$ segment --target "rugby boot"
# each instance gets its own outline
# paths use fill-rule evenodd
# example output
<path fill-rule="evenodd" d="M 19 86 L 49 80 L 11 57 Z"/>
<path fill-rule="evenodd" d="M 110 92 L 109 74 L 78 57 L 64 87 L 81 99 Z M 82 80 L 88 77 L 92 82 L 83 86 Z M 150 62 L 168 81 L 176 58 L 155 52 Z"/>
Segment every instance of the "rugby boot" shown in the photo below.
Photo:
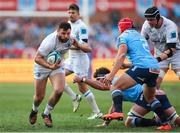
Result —
<path fill-rule="evenodd" d="M 29 121 L 31 125 L 32 123 L 32 125 L 36 123 L 37 117 L 38 112 L 36 112 L 32 110 L 31 111 L 31 112 L 29 116 Z"/>
<path fill-rule="evenodd" d="M 41 115 L 44 120 L 44 124 L 48 127 L 52 127 L 53 125 L 52 121 L 51 114 L 47 115 L 43 113 L 41 114 L 43 115 Z"/>
<path fill-rule="evenodd" d="M 167 123 L 168 124 L 165 124 L 157 128 L 157 130 L 162 130 L 166 131 L 171 130 L 173 129 L 171 125 Z"/>
<path fill-rule="evenodd" d="M 112 112 L 114 113 L 104 115 L 103 114 L 102 119 L 107 120 L 115 119 L 120 120 L 122 121 L 124 116 L 122 112 Z"/>
<path fill-rule="evenodd" d="M 82 96 L 77 94 L 76 97 L 76 98 L 77 99 L 73 100 L 72 104 L 73 102 L 73 112 L 76 112 L 78 110 L 80 103 L 82 99 Z"/>

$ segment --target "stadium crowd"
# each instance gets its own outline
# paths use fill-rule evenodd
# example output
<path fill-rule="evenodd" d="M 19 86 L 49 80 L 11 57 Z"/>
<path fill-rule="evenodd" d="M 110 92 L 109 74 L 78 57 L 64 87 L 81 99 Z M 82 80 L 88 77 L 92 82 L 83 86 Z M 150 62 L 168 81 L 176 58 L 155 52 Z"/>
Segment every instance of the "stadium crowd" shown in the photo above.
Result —
<path fill-rule="evenodd" d="M 34 54 L 36 50 L 43 38 L 54 30 L 56 25 L 58 25 L 61 18 L 55 17 L 48 18 L 38 17 L 0 17 L 0 30 L 1 34 L 0 39 L 0 58 L 33 58 Z M 90 30 L 89 38 L 89 42 L 93 50 L 93 57 L 106 58 L 111 58 L 115 57 L 116 50 L 115 41 L 117 37 L 118 33 L 117 26 L 117 21 L 122 17 L 120 11 L 113 11 L 108 14 L 104 13 L 96 13 L 90 17 L 90 23 L 89 32 Z M 166 17 L 171 19 L 171 20 L 175 21 L 179 29 L 179 35 L 180 33 L 180 17 L 178 9 L 178 5 L 175 5 L 173 11 L 168 10 L 164 7 L 160 8 L 160 12 Z M 143 18 L 138 16 L 139 20 L 135 24 L 139 32 L 142 26 Z M 104 52 L 107 55 L 103 55 Z"/>

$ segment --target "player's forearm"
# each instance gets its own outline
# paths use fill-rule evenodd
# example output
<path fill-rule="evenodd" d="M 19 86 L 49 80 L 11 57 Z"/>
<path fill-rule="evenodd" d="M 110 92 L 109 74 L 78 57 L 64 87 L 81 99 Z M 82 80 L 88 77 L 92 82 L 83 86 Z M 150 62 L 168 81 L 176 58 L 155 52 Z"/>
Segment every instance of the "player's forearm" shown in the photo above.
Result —
<path fill-rule="evenodd" d="M 84 52 L 87 53 L 92 52 L 92 48 L 90 47 L 86 44 L 78 44 L 78 48 Z"/>
<path fill-rule="evenodd" d="M 91 80 L 93 79 L 88 79 L 86 78 L 83 82 L 94 88 L 98 90 L 106 91 L 110 89 L 110 88 L 101 83 L 97 81 Z"/>
<path fill-rule="evenodd" d="M 125 57 L 122 53 L 120 56 L 119 54 L 116 58 L 116 62 L 115 60 L 114 66 L 110 74 L 114 77 L 115 75 L 122 66 L 123 63 L 125 59 Z"/>
<path fill-rule="evenodd" d="M 46 68 L 51 69 L 50 66 L 50 65 L 46 60 L 41 57 L 35 57 L 35 62 L 40 65 Z"/>
<path fill-rule="evenodd" d="M 166 50 L 162 53 L 161 54 L 160 56 L 156 58 L 158 61 L 159 62 L 165 60 L 173 55 L 168 55 L 170 54 L 170 50 L 168 50 L 170 49 Z M 175 48 L 171 48 L 171 49 L 173 53 L 172 54 L 177 50 Z"/>

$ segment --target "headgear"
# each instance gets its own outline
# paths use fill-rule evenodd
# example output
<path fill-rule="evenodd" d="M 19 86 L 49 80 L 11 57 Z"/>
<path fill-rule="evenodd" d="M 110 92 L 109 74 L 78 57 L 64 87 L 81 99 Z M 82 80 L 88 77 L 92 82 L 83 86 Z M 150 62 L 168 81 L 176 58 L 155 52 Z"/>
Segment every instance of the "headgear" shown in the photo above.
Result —
<path fill-rule="evenodd" d="M 158 8 L 154 6 L 149 8 L 145 11 L 144 15 L 146 19 L 155 19 L 159 21 L 160 17 L 160 13 L 158 9 L 156 9 Z"/>
<path fill-rule="evenodd" d="M 133 28 L 133 21 L 129 18 L 124 18 L 120 20 L 118 24 L 118 27 L 121 32 L 124 32 L 126 29 Z"/>

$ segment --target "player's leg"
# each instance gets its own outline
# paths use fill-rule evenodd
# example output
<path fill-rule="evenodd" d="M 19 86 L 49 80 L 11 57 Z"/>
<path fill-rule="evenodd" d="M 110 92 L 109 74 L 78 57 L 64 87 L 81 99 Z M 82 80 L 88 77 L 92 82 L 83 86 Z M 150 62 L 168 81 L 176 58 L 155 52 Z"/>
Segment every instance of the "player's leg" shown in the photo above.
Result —
<path fill-rule="evenodd" d="M 91 90 L 88 87 L 88 85 L 82 82 L 83 83 L 78 83 L 78 86 L 80 91 L 87 100 L 93 112 L 91 116 L 87 118 L 89 119 L 93 119 L 101 117 L 103 115 L 100 111 L 96 102 L 95 97 Z M 79 58 L 74 59 L 74 67 L 73 65 L 74 72 L 75 74 L 80 76 L 82 77 L 86 77 L 88 76 L 88 72 L 90 64 L 89 59 L 87 55 L 83 56 L 82 56 Z"/>
<path fill-rule="evenodd" d="M 136 104 L 134 104 L 131 109 L 129 113 L 128 112 L 128 116 L 125 122 L 125 126 L 128 127 L 142 127 L 153 126 L 157 125 L 157 122 L 156 121 L 152 119 L 147 119 L 143 117 L 150 111 L 141 106 Z"/>
<path fill-rule="evenodd" d="M 42 101 L 45 95 L 45 92 L 47 80 L 48 78 L 47 79 L 47 74 L 38 74 L 38 76 L 36 76 L 36 73 L 34 78 L 35 78 L 34 84 L 35 86 L 35 93 L 34 95 L 32 108 L 31 112 L 29 116 L 29 121 L 31 124 L 35 124 L 37 119 L 38 108 Z"/>
<path fill-rule="evenodd" d="M 160 71 L 159 75 L 157 79 L 157 86 L 156 84 L 157 89 L 160 89 L 161 84 L 164 78 L 164 77 L 166 74 L 168 70 L 168 68 L 161 68 Z"/>
<path fill-rule="evenodd" d="M 96 127 L 107 127 L 110 123 L 112 120 L 110 119 L 108 120 L 103 120 L 105 121 L 101 124 L 96 125 Z M 114 107 L 113 102 L 112 104 L 108 111 L 108 114 L 110 114 L 114 112 Z"/>
<path fill-rule="evenodd" d="M 161 120 L 163 125 L 168 123 L 166 123 L 167 121 L 167 117 L 165 113 L 164 114 L 164 110 L 162 106 L 162 105 L 159 100 L 154 97 L 153 95 L 155 91 L 155 88 L 152 88 L 146 85 L 143 92 L 145 93 L 143 93 L 145 97 L 147 102 L 150 104 L 151 110 L 155 112 Z"/>
<path fill-rule="evenodd" d="M 58 102 L 61 97 L 64 90 L 65 80 L 65 74 L 61 72 L 57 71 L 59 70 L 54 70 L 51 74 L 49 78 L 51 83 L 53 87 L 53 91 L 50 97 L 43 113 L 42 112 L 42 116 L 44 120 L 45 125 L 48 127 L 52 127 L 53 123 L 52 125 L 52 121 L 51 114 L 50 113 Z"/>
<path fill-rule="evenodd" d="M 176 112 L 175 108 L 172 106 L 169 100 L 164 91 L 160 90 L 156 91 L 156 97 L 161 103 L 165 113 L 167 115 L 168 119 L 168 121 L 169 121 L 173 124 L 180 126 L 180 118 Z M 158 119 L 158 116 L 155 117 Z"/>
<path fill-rule="evenodd" d="M 87 100 L 93 112 L 91 116 L 87 118 L 90 119 L 94 119 L 99 118 L 103 115 L 102 114 L 96 102 L 94 94 L 92 92 L 85 83 L 78 83 L 78 86 L 80 91 Z"/>
<path fill-rule="evenodd" d="M 103 116 L 104 119 L 117 119 L 121 120 L 123 119 L 123 115 L 122 111 L 123 113 L 122 106 L 123 98 L 122 91 L 127 89 L 135 85 L 136 84 L 138 83 L 127 74 L 125 73 L 121 75 L 117 80 L 114 85 L 112 85 L 110 89 L 111 89 L 111 93 L 114 105 L 114 109 L 115 108 L 113 113 L 112 114 L 108 114 Z"/>
<path fill-rule="evenodd" d="M 171 66 L 174 71 L 178 77 L 180 81 L 180 60 L 179 62 L 180 54 L 180 50 L 176 50 L 175 54 L 172 56 L 170 62 L 171 60 Z"/>
<path fill-rule="evenodd" d="M 149 69 L 146 73 L 147 73 L 146 75 L 147 77 L 144 82 L 145 83 L 143 87 L 144 87 L 143 94 L 147 102 L 150 104 L 151 110 L 155 112 L 160 118 L 162 122 L 162 124 L 166 124 L 167 120 L 167 118 L 164 112 L 162 105 L 159 100 L 155 98 L 156 82 L 158 75 L 158 71 L 153 69 Z"/>
<path fill-rule="evenodd" d="M 76 94 L 70 87 L 66 82 L 65 85 L 64 92 L 66 93 L 71 97 L 73 106 L 73 112 L 76 112 L 77 111 L 80 104 L 82 98 L 81 95 Z M 66 67 L 65 71 L 65 75 L 67 76 L 73 73 L 73 69 L 71 65 L 73 65 L 71 61 L 71 59 L 68 59 L 65 63 L 65 69 Z"/>
<path fill-rule="evenodd" d="M 159 62 L 160 68 L 160 72 L 157 79 L 157 86 L 156 84 L 157 89 L 160 89 L 161 84 L 166 74 L 169 69 L 170 59 L 165 59 L 167 60 L 162 60 L 164 61 Z"/>

